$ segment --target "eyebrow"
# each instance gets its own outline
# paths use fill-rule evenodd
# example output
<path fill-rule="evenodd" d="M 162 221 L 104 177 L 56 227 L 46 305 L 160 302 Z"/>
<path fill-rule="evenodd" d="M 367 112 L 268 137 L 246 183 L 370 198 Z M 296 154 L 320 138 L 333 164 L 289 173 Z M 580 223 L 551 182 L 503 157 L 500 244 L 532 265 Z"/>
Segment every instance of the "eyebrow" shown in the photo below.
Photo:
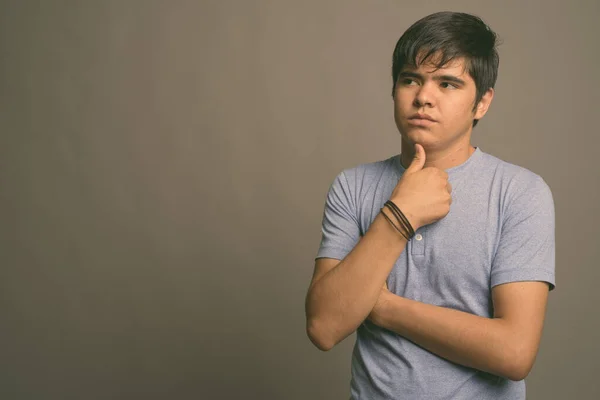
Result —
<path fill-rule="evenodd" d="M 451 75 L 441 75 L 437 76 L 434 76 L 433 80 L 439 81 L 452 82 L 461 85 L 465 85 L 465 81 L 455 76 Z M 420 74 L 415 72 L 406 71 L 402 71 L 399 75 L 401 77 L 414 78 L 418 79 L 423 80 L 424 76 Z"/>

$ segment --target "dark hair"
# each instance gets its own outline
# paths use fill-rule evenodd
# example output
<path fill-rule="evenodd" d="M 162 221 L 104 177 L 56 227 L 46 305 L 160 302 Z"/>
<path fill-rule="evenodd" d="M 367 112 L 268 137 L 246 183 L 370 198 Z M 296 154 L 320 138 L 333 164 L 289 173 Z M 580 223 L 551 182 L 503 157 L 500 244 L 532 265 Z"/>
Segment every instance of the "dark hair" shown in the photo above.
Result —
<path fill-rule="evenodd" d="M 414 23 L 399 39 L 394 50 L 392 63 L 393 95 L 399 74 L 406 65 L 418 68 L 418 64 L 428 61 L 435 62 L 435 68 L 440 68 L 457 58 L 464 58 L 466 67 L 476 86 L 475 108 L 487 90 L 494 87 L 498 72 L 499 58 L 497 50 L 497 35 L 478 17 L 467 13 L 451 12 L 439 12 L 427 16 Z M 477 120 L 473 120 L 473 126 L 477 125 Z M 430 58 L 435 55 L 435 59 Z"/>

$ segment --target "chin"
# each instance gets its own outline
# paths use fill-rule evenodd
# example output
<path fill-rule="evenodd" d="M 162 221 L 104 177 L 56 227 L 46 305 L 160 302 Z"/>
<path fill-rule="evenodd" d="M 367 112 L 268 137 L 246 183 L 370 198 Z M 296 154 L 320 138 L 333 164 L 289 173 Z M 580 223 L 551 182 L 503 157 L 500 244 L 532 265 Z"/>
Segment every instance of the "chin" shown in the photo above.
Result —
<path fill-rule="evenodd" d="M 423 127 L 408 126 L 403 128 L 399 129 L 401 136 L 406 140 L 412 143 L 418 143 L 422 144 L 431 140 L 433 134 L 431 130 L 427 128 Z"/>

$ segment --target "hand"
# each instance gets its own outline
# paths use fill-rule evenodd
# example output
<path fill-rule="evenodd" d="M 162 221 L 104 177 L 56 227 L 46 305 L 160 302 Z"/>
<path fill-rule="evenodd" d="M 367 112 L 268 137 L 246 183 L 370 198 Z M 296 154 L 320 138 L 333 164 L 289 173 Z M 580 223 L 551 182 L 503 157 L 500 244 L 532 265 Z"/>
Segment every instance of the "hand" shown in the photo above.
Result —
<path fill-rule="evenodd" d="M 378 299 L 370 314 L 369 313 L 368 319 L 377 324 L 377 319 L 379 315 L 379 311 L 384 307 L 389 295 L 392 295 L 388 288 L 385 281 L 382 288 Z"/>
<path fill-rule="evenodd" d="M 402 176 L 392 193 L 390 200 L 397 205 L 410 222 L 414 230 L 443 218 L 449 213 L 452 200 L 451 193 L 452 188 L 448 180 L 448 174 L 444 170 L 433 167 L 423 168 L 426 160 L 426 155 L 423 146 L 415 143 L 415 157 Z"/>

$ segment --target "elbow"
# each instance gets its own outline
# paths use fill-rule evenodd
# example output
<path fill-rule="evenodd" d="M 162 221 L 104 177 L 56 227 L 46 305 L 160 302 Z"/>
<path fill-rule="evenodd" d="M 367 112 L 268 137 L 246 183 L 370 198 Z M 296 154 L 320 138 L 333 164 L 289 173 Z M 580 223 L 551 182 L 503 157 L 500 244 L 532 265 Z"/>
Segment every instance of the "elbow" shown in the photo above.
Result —
<path fill-rule="evenodd" d="M 520 349 L 522 350 L 515 351 L 515 353 L 507 363 L 505 370 L 505 377 L 513 381 L 517 381 L 524 380 L 529 374 L 533 367 L 535 359 L 535 352 L 528 350 L 524 350 Z"/>
<path fill-rule="evenodd" d="M 516 366 L 511 368 L 504 374 L 507 379 L 514 381 L 520 381 L 526 378 L 530 372 L 530 368 L 523 367 L 519 366 Z"/>
<path fill-rule="evenodd" d="M 329 335 L 325 334 L 324 330 L 318 323 L 311 319 L 307 320 L 306 332 L 310 340 L 319 350 L 324 351 L 329 351 L 335 346 L 336 342 Z"/>
<path fill-rule="evenodd" d="M 525 379 L 528 375 L 531 369 L 530 368 L 522 367 L 514 367 L 516 368 L 511 368 L 505 375 L 506 378 L 513 381 L 520 381 Z"/>

